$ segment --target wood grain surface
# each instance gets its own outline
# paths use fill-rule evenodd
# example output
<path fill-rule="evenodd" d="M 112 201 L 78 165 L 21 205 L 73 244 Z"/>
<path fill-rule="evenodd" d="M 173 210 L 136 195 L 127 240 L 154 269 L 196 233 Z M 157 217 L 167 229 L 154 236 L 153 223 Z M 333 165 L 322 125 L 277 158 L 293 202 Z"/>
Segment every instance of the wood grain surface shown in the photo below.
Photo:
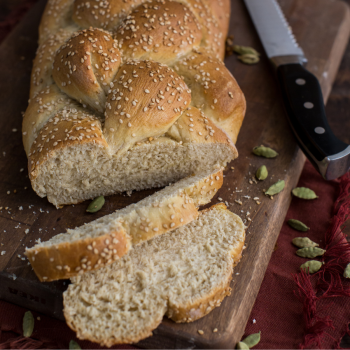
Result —
<path fill-rule="evenodd" d="M 149 348 L 233 348 L 243 333 L 291 199 L 290 190 L 296 185 L 304 163 L 304 157 L 296 145 L 285 118 L 275 79 L 267 59 L 262 55 L 262 61 L 256 66 L 246 66 L 238 62 L 234 55 L 225 62 L 242 87 L 248 102 L 248 111 L 237 145 L 240 155 L 239 159 L 230 164 L 225 174 L 225 184 L 212 203 L 217 203 L 220 197 L 229 204 L 229 209 L 240 215 L 247 225 L 247 248 L 240 264 L 235 268 L 231 296 L 225 299 L 221 306 L 202 319 L 191 324 L 177 324 L 165 318 L 160 327 L 154 332 L 154 336 L 141 342 L 139 346 Z M 31 67 L 37 45 L 37 29 L 45 1 L 41 0 L 31 11 L 0 47 L 0 103 L 1 107 L 0 122 L 0 208 L 0 252 L 7 252 L 0 256 L 0 298 L 58 318 L 62 318 L 62 292 L 69 282 L 39 283 L 23 254 L 25 246 L 33 246 L 35 239 L 47 240 L 56 234 L 91 221 L 150 195 L 155 191 L 136 192 L 130 197 L 123 195 L 110 196 L 106 200 L 106 205 L 99 213 L 88 215 L 85 211 L 88 203 L 66 207 L 58 211 L 44 199 L 39 198 L 31 188 L 27 170 L 27 162 L 21 140 L 21 112 L 25 111 L 27 104 Z M 327 99 L 349 37 L 350 23 L 348 10 L 343 2 L 324 0 L 280 0 L 281 4 L 298 40 L 309 60 L 308 68 L 320 79 L 325 98 Z M 254 47 L 263 53 L 260 42 L 241 0 L 233 0 L 230 33 L 235 35 L 235 43 Z M 260 144 L 268 145 L 279 152 L 279 157 L 273 161 L 252 156 L 251 149 Z M 286 180 L 286 189 L 272 200 L 262 192 L 279 179 Z M 266 181 L 256 184 L 251 180 L 257 168 L 263 164 L 267 166 L 271 175 Z M 340 96 L 332 98 L 327 110 L 333 117 L 329 119 L 332 126 L 336 123 L 338 101 L 343 99 L 341 91 Z M 337 83 L 347 88 L 349 73 L 344 69 L 343 83 Z M 260 206 L 254 201 L 253 197 L 259 197 Z M 200 329 L 204 331 L 203 335 L 197 334 Z M 214 328 L 218 329 L 217 333 L 212 332 Z"/>

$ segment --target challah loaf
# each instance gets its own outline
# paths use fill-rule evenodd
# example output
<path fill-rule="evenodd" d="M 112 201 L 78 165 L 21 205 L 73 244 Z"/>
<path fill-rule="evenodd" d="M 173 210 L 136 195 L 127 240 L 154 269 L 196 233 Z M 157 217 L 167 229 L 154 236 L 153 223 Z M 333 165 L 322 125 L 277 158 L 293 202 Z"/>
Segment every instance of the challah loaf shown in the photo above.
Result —
<path fill-rule="evenodd" d="M 245 238 L 244 224 L 240 218 L 226 209 L 225 205 L 221 204 L 200 213 L 198 219 L 174 231 L 155 238 L 136 247 L 120 260 L 102 269 L 73 278 L 72 283 L 64 294 L 64 315 L 69 326 L 76 332 L 79 339 L 87 339 L 108 347 L 117 344 L 137 342 L 151 335 L 153 330 L 160 324 L 164 314 L 176 322 L 192 322 L 204 316 L 221 304 L 223 298 L 231 293 L 230 284 L 233 268 L 240 260 Z"/>
<path fill-rule="evenodd" d="M 223 185 L 223 171 L 221 170 L 206 171 L 202 173 L 182 180 L 140 201 L 114 213 L 103 217 L 83 226 L 55 236 L 48 241 L 37 244 L 33 247 L 26 250 L 26 254 L 36 274 L 41 281 L 49 281 L 68 278 L 89 271 L 98 269 L 111 263 L 123 256 L 134 246 L 153 237 L 169 232 L 192 221 L 198 217 L 197 207 L 209 203 L 217 191 Z"/>
<path fill-rule="evenodd" d="M 224 44 L 229 22 L 230 0 L 89 0 L 48 0 L 40 28 L 40 42 L 32 73 L 30 100 L 23 122 L 23 140 L 29 163 L 29 171 L 32 187 L 42 197 L 47 196 L 48 200 L 58 207 L 103 195 L 126 191 L 165 186 L 189 175 L 217 166 L 222 167 L 239 155 L 234 145 L 245 114 L 246 105 L 244 96 L 237 83 L 223 63 Z"/>

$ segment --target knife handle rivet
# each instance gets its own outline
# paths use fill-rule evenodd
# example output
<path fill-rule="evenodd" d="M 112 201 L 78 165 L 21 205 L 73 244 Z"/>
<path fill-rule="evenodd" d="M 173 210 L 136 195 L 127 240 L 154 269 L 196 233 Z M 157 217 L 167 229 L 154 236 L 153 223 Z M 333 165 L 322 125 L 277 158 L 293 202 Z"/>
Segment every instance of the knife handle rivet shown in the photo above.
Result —
<path fill-rule="evenodd" d="M 312 109 L 314 106 L 314 104 L 310 102 L 305 102 L 304 105 L 305 108 L 308 109 Z"/>
<path fill-rule="evenodd" d="M 301 85 L 305 85 L 306 83 L 307 82 L 303 79 L 297 79 L 296 82 L 296 84 Z"/>
<path fill-rule="evenodd" d="M 315 133 L 320 134 L 320 135 L 325 133 L 325 129 L 322 127 L 317 127 L 314 129 Z"/>

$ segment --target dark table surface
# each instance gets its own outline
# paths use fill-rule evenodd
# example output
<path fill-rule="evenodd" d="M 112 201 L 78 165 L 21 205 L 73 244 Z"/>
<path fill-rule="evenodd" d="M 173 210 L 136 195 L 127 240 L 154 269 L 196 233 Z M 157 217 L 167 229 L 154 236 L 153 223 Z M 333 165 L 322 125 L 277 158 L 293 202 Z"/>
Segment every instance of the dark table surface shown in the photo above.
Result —
<path fill-rule="evenodd" d="M 326 110 L 329 123 L 335 134 L 338 137 L 343 141 L 350 144 L 350 42 L 349 42 L 340 66 L 334 85 L 327 103 Z M 7 17 L 21 5 L 29 1 L 27 0 L 0 0 L 0 22 L 4 21 Z M 350 337 L 345 337 L 341 345 L 342 347 L 347 348 L 350 344 Z M 347 3 L 350 7 L 350 0 L 341 0 Z M 347 233 L 350 234 L 350 228 L 348 226 Z M 35 0 L 31 0 L 30 2 L 35 2 Z"/>

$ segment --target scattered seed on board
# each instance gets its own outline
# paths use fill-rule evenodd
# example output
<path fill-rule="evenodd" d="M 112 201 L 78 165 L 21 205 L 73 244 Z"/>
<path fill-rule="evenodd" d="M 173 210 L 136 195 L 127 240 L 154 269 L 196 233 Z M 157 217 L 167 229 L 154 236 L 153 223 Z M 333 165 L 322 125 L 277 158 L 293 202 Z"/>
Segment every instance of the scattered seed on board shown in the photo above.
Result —
<path fill-rule="evenodd" d="M 292 242 L 294 245 L 300 248 L 315 247 L 319 246 L 320 245 L 312 241 L 307 237 L 297 237 L 293 239 Z"/>
<path fill-rule="evenodd" d="M 23 336 L 25 337 L 29 337 L 32 335 L 34 328 L 34 318 L 31 312 L 29 311 L 28 311 L 24 314 L 23 323 Z"/>
<path fill-rule="evenodd" d="M 322 262 L 315 260 L 310 260 L 312 261 L 308 261 L 300 266 L 300 270 L 304 270 L 304 272 L 312 274 L 318 272 L 322 266 L 323 265 Z"/>
<path fill-rule="evenodd" d="M 261 181 L 265 180 L 266 179 L 268 175 L 268 171 L 265 165 L 261 166 L 257 171 L 256 174 L 256 178 Z"/>
<path fill-rule="evenodd" d="M 243 340 L 242 339 L 241 343 L 245 343 L 248 347 L 249 349 L 255 346 L 260 342 L 261 336 L 261 332 L 253 334 L 252 334 L 247 337 Z"/>
<path fill-rule="evenodd" d="M 262 146 L 263 145 L 256 147 L 253 150 L 253 154 L 254 154 L 261 157 L 270 158 L 274 158 L 278 156 L 278 153 L 274 150 L 268 147 Z"/>
<path fill-rule="evenodd" d="M 304 247 L 306 248 L 302 248 L 296 251 L 296 254 L 301 257 L 308 258 L 313 258 L 324 255 L 324 254 L 326 251 L 320 248 L 316 247 Z"/>
<path fill-rule="evenodd" d="M 283 190 L 285 186 L 285 181 L 283 180 L 279 180 L 279 181 L 270 187 L 265 193 L 265 195 L 272 196 L 273 196 L 283 191 Z"/>
<path fill-rule="evenodd" d="M 232 45 L 234 46 L 232 47 L 234 52 L 240 55 L 251 54 L 256 56 L 260 56 L 260 53 L 253 48 L 245 46 L 236 45 Z"/>
<path fill-rule="evenodd" d="M 344 271 L 343 276 L 346 278 L 350 278 L 350 262 L 346 267 Z"/>
<path fill-rule="evenodd" d="M 310 228 L 305 225 L 305 224 L 298 220 L 294 219 L 290 219 L 289 221 L 288 219 L 288 224 L 293 228 L 299 231 L 306 232 L 310 229 Z"/>
<path fill-rule="evenodd" d="M 105 203 L 105 198 L 103 196 L 99 196 L 101 197 L 98 197 L 91 202 L 86 211 L 92 213 L 98 212 L 102 208 Z"/>
<path fill-rule="evenodd" d="M 260 60 L 259 56 L 251 54 L 246 54 L 238 56 L 238 59 L 242 62 L 249 65 L 257 64 Z"/>
<path fill-rule="evenodd" d="M 77 350 L 81 349 L 80 345 L 76 342 L 73 340 L 71 340 L 69 344 L 69 349 L 74 349 L 72 350 L 76 349 Z"/>
<path fill-rule="evenodd" d="M 318 198 L 318 197 L 314 191 L 308 188 L 303 187 L 299 187 L 292 190 L 292 194 L 297 197 L 303 199 L 310 200 Z"/>
<path fill-rule="evenodd" d="M 202 330 L 198 330 L 198 333 L 201 335 L 205 334 L 204 333 L 204 331 Z"/>

